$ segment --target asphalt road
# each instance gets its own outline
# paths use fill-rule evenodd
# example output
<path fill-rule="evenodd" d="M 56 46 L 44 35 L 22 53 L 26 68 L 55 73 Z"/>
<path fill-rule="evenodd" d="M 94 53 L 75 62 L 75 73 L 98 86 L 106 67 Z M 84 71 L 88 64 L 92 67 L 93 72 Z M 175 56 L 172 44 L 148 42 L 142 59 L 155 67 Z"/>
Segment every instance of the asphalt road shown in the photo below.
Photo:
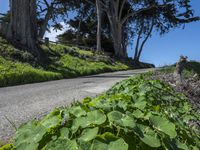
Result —
<path fill-rule="evenodd" d="M 77 100 L 81 100 L 88 96 L 93 97 L 109 89 L 116 83 L 133 75 L 149 71 L 148 69 L 144 69 L 140 70 L 135 70 L 115 72 L 83 77 L 72 79 L 66 79 L 62 80 L 39 83 L 33 84 L 29 84 L 4 88 L 0 88 L 0 141 L 7 141 L 13 134 L 15 132 L 13 124 L 17 127 L 31 119 L 35 118 L 39 118 L 46 114 L 50 111 L 56 107 L 64 106 L 68 105 L 72 102 Z"/>

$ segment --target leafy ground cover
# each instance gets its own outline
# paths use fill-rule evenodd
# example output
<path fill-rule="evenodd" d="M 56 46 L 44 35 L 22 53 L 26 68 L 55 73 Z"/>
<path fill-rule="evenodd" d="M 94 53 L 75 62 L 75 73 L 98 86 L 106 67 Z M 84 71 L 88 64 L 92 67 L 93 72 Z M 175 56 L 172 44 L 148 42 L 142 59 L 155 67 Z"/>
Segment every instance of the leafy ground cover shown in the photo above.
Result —
<path fill-rule="evenodd" d="M 0 37 L 0 87 L 21 84 L 46 81 L 58 79 L 75 77 L 79 76 L 95 74 L 99 73 L 116 71 L 121 70 L 126 70 L 130 68 L 126 65 L 111 59 L 102 54 L 96 54 L 90 51 L 82 50 L 75 47 L 71 47 L 58 44 L 50 44 L 48 47 L 43 45 L 42 48 L 48 56 L 49 60 L 49 64 L 45 68 L 38 64 L 34 57 L 29 53 L 15 48 L 11 45 L 5 40 Z"/>
<path fill-rule="evenodd" d="M 87 98 L 81 102 L 74 103 L 69 107 L 56 109 L 41 120 L 40 121 L 34 120 L 25 124 L 18 129 L 13 139 L 13 143 L 3 146 L 0 150 L 35 150 L 39 149 L 44 150 L 58 150 L 63 149 L 76 150 L 80 149 L 81 150 L 132 150 L 142 149 L 146 150 L 157 149 L 168 149 L 173 150 L 177 149 L 190 150 L 198 150 L 200 147 L 200 131 L 197 125 L 190 123 L 194 120 L 200 120 L 200 116 L 192 107 L 188 102 L 186 97 L 182 94 L 176 92 L 169 86 L 157 80 L 147 80 L 146 75 L 125 80 L 117 84 L 105 93 L 95 98 Z"/>

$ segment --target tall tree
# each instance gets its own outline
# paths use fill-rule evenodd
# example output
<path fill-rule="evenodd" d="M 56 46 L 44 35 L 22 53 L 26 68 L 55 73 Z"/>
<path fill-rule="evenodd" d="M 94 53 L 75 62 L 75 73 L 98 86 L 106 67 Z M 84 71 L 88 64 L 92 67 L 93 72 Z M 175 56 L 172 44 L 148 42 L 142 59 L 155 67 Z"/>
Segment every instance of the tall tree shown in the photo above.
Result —
<path fill-rule="evenodd" d="M 36 11 L 37 7 L 36 4 L 36 0 L 10 0 L 10 17 L 9 28 L 6 36 L 8 40 L 12 42 L 13 43 L 24 46 L 26 47 L 28 51 L 29 51 L 36 56 L 41 57 L 42 57 L 42 53 L 40 49 L 38 48 L 37 43 L 37 16 Z"/>
<path fill-rule="evenodd" d="M 131 19 L 134 19 L 138 17 L 138 16 L 143 17 L 146 15 L 148 16 L 150 12 L 151 15 L 155 14 L 159 15 L 158 25 L 155 25 L 161 27 L 161 31 L 165 29 L 162 29 L 165 25 L 163 24 L 170 22 L 171 24 L 169 25 L 175 25 L 181 23 L 185 23 L 195 21 L 200 19 L 197 17 L 193 17 L 193 13 L 190 4 L 189 6 L 190 0 L 182 0 L 178 1 L 170 0 L 165 1 L 155 0 L 148 0 L 150 1 L 143 0 L 137 1 L 139 0 L 101 0 L 102 6 L 103 6 L 103 10 L 106 12 L 109 19 L 110 26 L 115 50 L 115 54 L 120 57 L 124 57 L 124 52 L 122 47 L 123 29 L 124 25 Z M 159 25 L 162 24 L 162 26 Z"/>
<path fill-rule="evenodd" d="M 154 19 L 153 17 L 152 20 L 148 20 L 143 18 L 141 18 L 142 20 L 137 23 L 140 23 L 136 25 L 136 28 L 139 28 L 137 29 L 136 30 L 137 33 L 136 38 L 137 36 L 136 40 L 137 38 L 135 45 L 135 49 L 134 60 L 136 63 L 139 62 L 141 55 L 143 49 L 145 44 L 151 35 L 155 24 Z"/>
<path fill-rule="evenodd" d="M 101 45 L 101 31 L 102 25 L 101 27 L 102 23 L 102 19 L 101 21 L 102 17 L 102 12 L 100 0 L 96 0 L 96 4 L 97 18 L 97 51 L 101 51 L 102 50 Z"/>

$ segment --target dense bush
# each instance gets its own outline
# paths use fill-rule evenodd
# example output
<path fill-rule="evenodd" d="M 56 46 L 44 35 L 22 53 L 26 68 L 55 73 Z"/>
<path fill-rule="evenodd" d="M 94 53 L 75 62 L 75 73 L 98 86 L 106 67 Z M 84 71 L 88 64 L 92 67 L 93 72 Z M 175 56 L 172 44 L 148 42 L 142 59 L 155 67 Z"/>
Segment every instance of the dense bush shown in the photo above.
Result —
<path fill-rule="evenodd" d="M 173 89 L 159 81 L 153 80 L 144 80 L 142 76 L 135 78 L 131 78 L 117 84 L 110 90 L 106 93 L 96 98 L 87 98 L 82 102 L 78 102 L 72 105 L 71 107 L 56 109 L 40 121 L 34 120 L 25 124 L 18 129 L 13 140 L 13 146 L 9 149 L 24 150 L 34 150 L 38 149 L 47 150 L 58 150 L 62 149 L 77 150 L 77 149 L 84 150 L 125 150 L 127 149 L 132 150 L 141 149 L 145 150 L 156 149 L 169 149 L 198 150 L 200 147 L 200 142 L 199 129 L 194 124 L 190 124 L 191 121 L 198 120 L 200 119 L 199 115 L 192 109 L 184 95 L 174 92 Z"/>

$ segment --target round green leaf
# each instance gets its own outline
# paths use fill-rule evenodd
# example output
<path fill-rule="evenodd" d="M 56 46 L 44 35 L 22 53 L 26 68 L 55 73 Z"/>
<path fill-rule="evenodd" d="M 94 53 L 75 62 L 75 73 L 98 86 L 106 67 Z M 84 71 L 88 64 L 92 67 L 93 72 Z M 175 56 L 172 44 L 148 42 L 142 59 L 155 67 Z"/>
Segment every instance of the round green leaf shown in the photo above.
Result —
<path fill-rule="evenodd" d="M 90 124 L 94 124 L 99 125 L 103 124 L 106 120 L 106 115 L 102 112 L 98 110 L 93 110 L 95 111 L 88 112 L 87 115 L 87 122 Z"/>
<path fill-rule="evenodd" d="M 86 115 L 86 111 L 84 110 L 79 106 L 73 106 L 75 107 L 71 107 L 69 110 L 70 113 L 77 117 L 80 117 Z"/>
<path fill-rule="evenodd" d="M 122 139 L 118 139 L 118 140 L 111 142 L 110 143 L 108 146 L 108 150 L 128 150 L 128 144 Z"/>
<path fill-rule="evenodd" d="M 151 128 L 147 126 L 141 125 L 138 124 L 136 128 L 134 128 L 135 133 L 136 133 L 143 142 L 151 147 L 160 147 L 161 145 L 160 141 L 156 133 Z"/>
<path fill-rule="evenodd" d="M 64 149 L 69 150 L 78 150 L 78 146 L 76 142 L 77 141 L 73 141 L 65 139 L 57 139 L 57 140 L 49 142 L 45 148 L 45 150 L 66 150 Z"/>
<path fill-rule="evenodd" d="M 128 115 L 122 114 L 121 112 L 117 111 L 113 111 L 109 113 L 108 112 L 108 117 L 109 121 L 113 123 L 121 126 L 124 127 L 134 128 L 135 126 L 135 122 L 133 118 L 134 117 L 132 117 Z"/>
<path fill-rule="evenodd" d="M 150 121 L 153 126 L 158 130 L 163 132 L 168 135 L 172 138 L 175 138 L 177 135 L 177 133 L 175 129 L 175 125 L 165 118 L 158 116 L 154 116 L 153 114 L 150 118 Z"/>
<path fill-rule="evenodd" d="M 79 140 L 87 142 L 90 141 L 96 137 L 98 133 L 99 129 L 98 127 L 94 128 L 88 128 L 84 129 L 80 138 L 79 139 Z"/>

